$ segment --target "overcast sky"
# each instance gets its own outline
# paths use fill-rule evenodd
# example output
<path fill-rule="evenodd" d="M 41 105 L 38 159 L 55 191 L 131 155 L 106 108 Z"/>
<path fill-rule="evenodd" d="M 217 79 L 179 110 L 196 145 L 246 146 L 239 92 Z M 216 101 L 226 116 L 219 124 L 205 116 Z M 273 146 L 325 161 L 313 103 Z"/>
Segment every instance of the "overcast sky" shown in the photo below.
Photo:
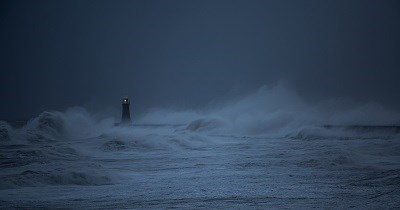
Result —
<path fill-rule="evenodd" d="M 297 0 L 257 1 L 253 0 L 233 1 L 170 1 L 70 1 L 27 1 L 0 1 L 0 8 L 0 96 L 1 100 L 0 119 L 14 119 L 31 117 L 45 110 L 62 110 L 71 106 L 85 106 L 91 109 L 104 109 L 115 106 L 119 109 L 121 97 L 128 96 L 133 100 L 135 111 L 144 112 L 148 107 L 167 106 L 182 108 L 200 107 L 219 97 L 231 94 L 244 94 L 265 84 L 270 85 L 282 80 L 307 100 L 316 102 L 324 99 L 347 98 L 360 102 L 375 101 L 396 109 L 400 109 L 400 2 L 379 0 L 343 1 Z"/>

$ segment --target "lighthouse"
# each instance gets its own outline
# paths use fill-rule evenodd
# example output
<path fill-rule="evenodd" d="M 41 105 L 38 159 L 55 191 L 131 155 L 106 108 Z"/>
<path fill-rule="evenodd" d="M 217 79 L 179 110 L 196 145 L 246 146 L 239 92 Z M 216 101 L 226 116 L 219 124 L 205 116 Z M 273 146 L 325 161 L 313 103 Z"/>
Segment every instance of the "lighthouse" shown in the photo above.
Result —
<path fill-rule="evenodd" d="M 130 102 L 128 98 L 126 97 L 124 97 L 122 103 L 122 113 L 121 124 L 129 124 L 131 123 L 130 110 L 129 105 L 130 107 Z"/>

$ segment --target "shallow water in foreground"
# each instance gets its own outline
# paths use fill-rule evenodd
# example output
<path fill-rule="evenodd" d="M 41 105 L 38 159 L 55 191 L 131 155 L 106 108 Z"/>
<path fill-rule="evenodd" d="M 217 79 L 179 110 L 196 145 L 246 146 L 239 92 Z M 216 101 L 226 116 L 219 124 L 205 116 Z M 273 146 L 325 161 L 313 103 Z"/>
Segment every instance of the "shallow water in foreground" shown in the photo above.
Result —
<path fill-rule="evenodd" d="M 313 208 L 400 208 L 400 140 L 397 134 L 389 135 L 352 134 L 346 135 L 322 135 L 303 131 L 296 134 L 282 137 L 230 135 L 189 130 L 187 126 L 162 125 L 164 126 L 140 126 L 111 131 L 105 134 L 88 138 L 66 140 L 47 130 L 25 132 L 24 141 L 1 141 L 1 163 L 0 208 L 95 208 L 202 208 Z"/>

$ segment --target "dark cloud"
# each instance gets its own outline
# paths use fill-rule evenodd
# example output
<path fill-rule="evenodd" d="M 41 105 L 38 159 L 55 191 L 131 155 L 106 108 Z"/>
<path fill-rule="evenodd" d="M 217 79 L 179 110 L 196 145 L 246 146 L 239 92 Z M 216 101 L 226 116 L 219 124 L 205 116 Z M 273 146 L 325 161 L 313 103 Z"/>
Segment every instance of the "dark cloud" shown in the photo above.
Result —
<path fill-rule="evenodd" d="M 3 1 L 0 6 L 0 65 L 1 73 L 0 82 L 2 103 L 0 113 L 0 118 L 26 118 L 47 109 L 63 109 L 75 105 L 83 105 L 93 109 L 118 106 L 122 96 L 132 97 L 136 111 L 145 111 L 148 107 L 161 106 L 196 107 L 227 94 L 239 94 L 248 92 L 266 84 L 272 84 L 283 79 L 296 91 L 307 99 L 313 101 L 335 98 L 346 98 L 358 101 L 376 101 L 392 108 L 400 108 L 400 99 L 397 92 L 400 88 L 400 5 L 398 1 Z"/>

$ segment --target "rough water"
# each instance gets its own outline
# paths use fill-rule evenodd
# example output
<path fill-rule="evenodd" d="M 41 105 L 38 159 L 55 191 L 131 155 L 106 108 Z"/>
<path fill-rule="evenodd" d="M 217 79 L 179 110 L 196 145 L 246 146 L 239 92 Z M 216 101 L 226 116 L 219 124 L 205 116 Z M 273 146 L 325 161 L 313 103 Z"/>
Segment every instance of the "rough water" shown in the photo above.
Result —
<path fill-rule="evenodd" d="M 266 93 L 258 93 L 223 108 L 207 112 L 183 112 L 155 111 L 139 119 L 131 126 L 115 126 L 115 121 L 111 119 L 97 120 L 83 109 L 71 109 L 64 112 L 44 112 L 20 128 L 13 127 L 3 120 L 0 124 L 0 208 L 70 208 L 93 209 L 130 208 L 325 208 L 347 208 L 368 209 L 400 207 L 400 136 L 397 130 L 365 129 L 354 129 L 350 127 L 338 127 L 320 126 L 321 112 L 313 117 L 310 110 L 305 110 L 296 102 L 296 108 L 277 106 L 268 107 L 256 98 Z M 359 108 L 345 114 L 353 113 L 351 120 L 362 120 L 369 123 L 368 118 L 357 118 L 364 108 Z M 339 122 L 336 113 L 327 122 Z M 391 120 L 387 118 L 374 120 L 383 122 Z M 280 100 L 286 103 L 288 98 L 294 100 L 292 96 Z M 349 120 L 341 117 L 343 123 Z M 254 109 L 261 105 L 264 109 Z M 375 116 L 385 116 L 384 112 Z M 395 118 L 396 114 L 386 114 Z"/>

